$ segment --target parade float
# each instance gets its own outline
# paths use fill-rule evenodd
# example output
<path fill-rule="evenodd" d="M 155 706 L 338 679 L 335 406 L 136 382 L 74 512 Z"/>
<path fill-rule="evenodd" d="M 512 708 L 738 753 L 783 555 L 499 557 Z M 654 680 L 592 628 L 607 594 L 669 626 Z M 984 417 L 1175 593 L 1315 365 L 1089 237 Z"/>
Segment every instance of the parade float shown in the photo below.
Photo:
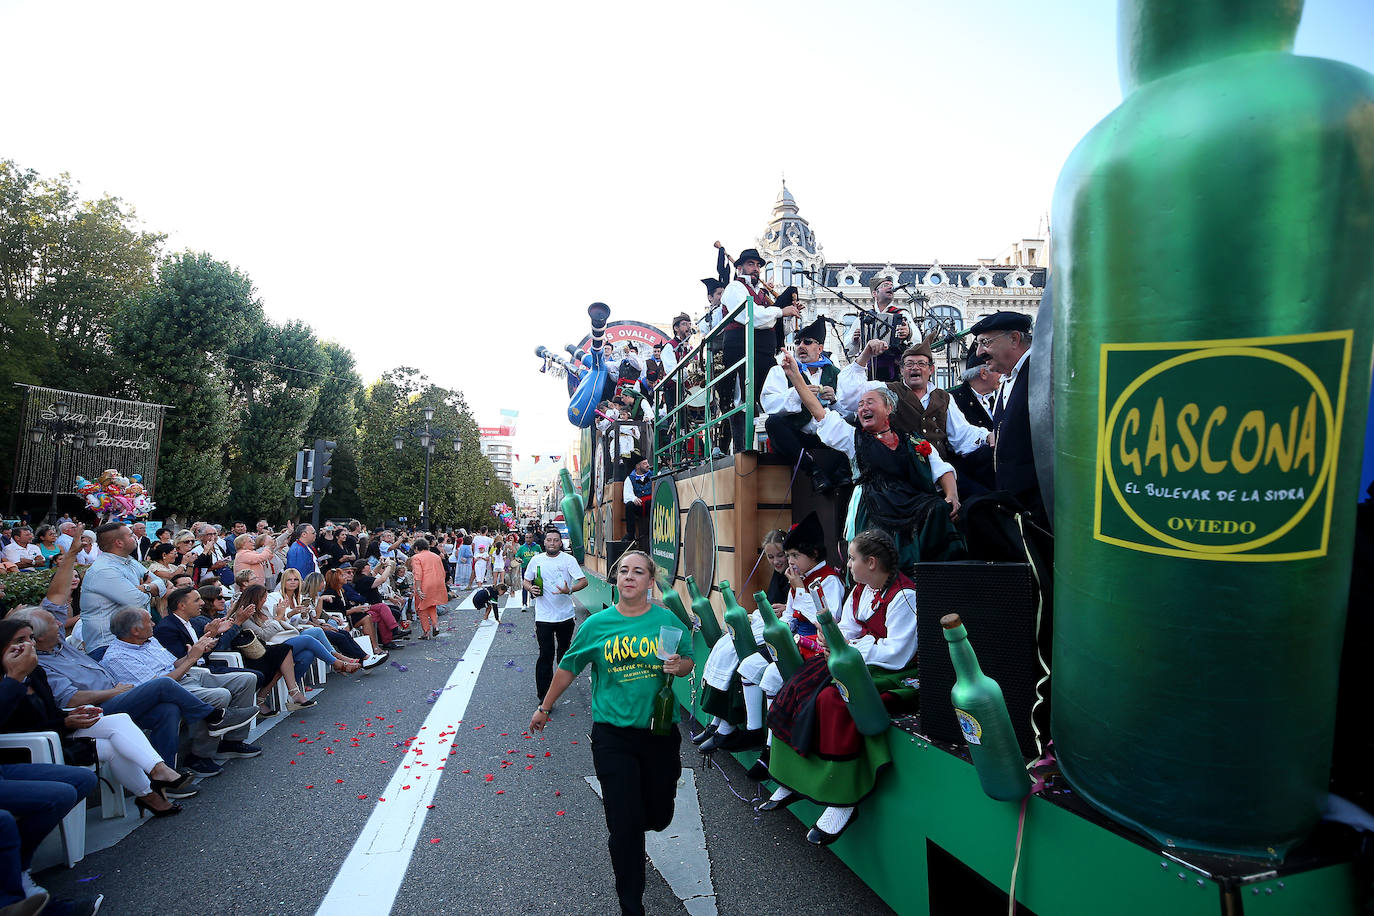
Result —
<path fill-rule="evenodd" d="M 885 733 L 892 761 L 831 856 L 818 849 L 818 869 L 849 867 L 899 913 L 1161 914 L 1356 914 L 1370 905 L 1369 853 L 1354 830 L 1329 820 L 1333 743 L 1341 727 L 1367 732 L 1367 712 L 1338 721 L 1341 652 L 1347 614 L 1368 615 L 1367 601 L 1348 603 L 1374 334 L 1374 78 L 1352 66 L 1290 54 L 1302 6 L 1292 0 L 1123 0 L 1119 17 L 1123 104 L 1089 132 L 1067 161 L 1055 192 L 1052 276 L 1036 325 L 1030 407 L 1040 486 L 1054 519 L 1053 548 L 990 561 L 918 564 L 920 714 L 893 717 Z M 665 605 L 695 625 L 697 658 L 732 631 L 729 615 L 765 587 L 770 571 L 760 560 L 761 536 L 816 512 L 837 544 L 842 513 L 763 447 L 714 458 L 713 435 L 737 412 L 754 431 L 755 405 L 714 395 L 735 368 L 754 371 L 753 335 L 741 362 L 723 367 L 708 358 L 724 321 L 703 337 L 654 391 L 658 420 L 638 441 L 652 441 L 653 485 L 648 542 Z M 561 508 L 591 585 L 577 596 L 591 613 L 612 603 L 610 574 L 626 546 L 619 421 L 596 423 L 596 405 L 615 389 L 600 352 L 610 308 L 592 305 L 590 347 L 553 357 L 569 375 L 569 420 L 582 431 L 577 476 L 563 472 Z M 987 792 L 950 698 L 964 634 L 1002 693 L 1026 773 L 1024 792 Z M 680 681 L 677 698 L 700 719 L 697 680 Z M 820 810 L 804 801 L 789 810 L 808 823 Z M 752 300 L 734 312 L 752 327 Z"/>

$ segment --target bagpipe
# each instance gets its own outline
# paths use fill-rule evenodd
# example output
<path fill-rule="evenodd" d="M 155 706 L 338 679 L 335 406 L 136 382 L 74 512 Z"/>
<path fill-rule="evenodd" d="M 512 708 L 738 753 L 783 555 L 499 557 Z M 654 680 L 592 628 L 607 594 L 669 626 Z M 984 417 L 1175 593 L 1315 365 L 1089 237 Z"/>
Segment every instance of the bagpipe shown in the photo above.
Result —
<path fill-rule="evenodd" d="M 590 305 L 587 310 L 591 323 L 591 338 L 586 371 L 582 375 L 572 395 L 568 408 L 568 418 L 570 423 L 579 428 L 589 428 L 594 424 L 596 417 L 595 409 L 605 391 L 609 374 L 604 362 L 604 347 L 605 329 L 611 310 L 606 304 L 597 302 Z"/>

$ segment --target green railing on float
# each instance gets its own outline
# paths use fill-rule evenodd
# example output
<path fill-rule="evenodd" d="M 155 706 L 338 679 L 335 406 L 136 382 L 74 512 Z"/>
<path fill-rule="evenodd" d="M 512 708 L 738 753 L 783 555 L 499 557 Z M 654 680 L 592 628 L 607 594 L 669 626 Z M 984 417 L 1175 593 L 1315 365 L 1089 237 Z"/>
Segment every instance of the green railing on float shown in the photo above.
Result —
<path fill-rule="evenodd" d="M 754 300 L 747 297 L 744 302 L 726 313 L 678 363 L 653 391 L 656 436 L 653 454 L 653 475 L 707 461 L 714 451 L 712 429 L 743 413 L 746 444 L 752 443 L 756 412 L 753 372 L 755 349 L 753 328 Z M 713 344 L 719 343 L 722 350 L 726 329 L 739 317 L 745 329 L 743 358 L 715 372 Z M 688 368 L 699 362 L 702 367 L 704 383 L 694 392 L 686 393 L 684 384 Z M 720 386 L 733 385 L 736 371 L 740 373 L 740 398 L 728 408 L 719 409 L 717 405 L 736 401 L 734 393 L 718 391 Z M 677 395 L 673 407 L 666 406 L 670 391 Z M 743 450 L 745 443 L 733 443 L 735 451 Z"/>

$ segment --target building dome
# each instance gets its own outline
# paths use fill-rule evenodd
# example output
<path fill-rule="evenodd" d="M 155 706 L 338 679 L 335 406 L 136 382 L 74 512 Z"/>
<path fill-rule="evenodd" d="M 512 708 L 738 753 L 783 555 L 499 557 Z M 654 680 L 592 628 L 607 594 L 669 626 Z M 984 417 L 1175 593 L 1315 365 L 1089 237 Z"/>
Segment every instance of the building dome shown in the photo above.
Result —
<path fill-rule="evenodd" d="M 818 251 L 815 236 L 805 218 L 801 218 L 795 198 L 787 188 L 784 180 L 776 200 L 771 220 L 759 240 L 759 247 L 762 252 L 776 253 L 786 249 L 797 249 L 809 255 L 817 255 Z"/>

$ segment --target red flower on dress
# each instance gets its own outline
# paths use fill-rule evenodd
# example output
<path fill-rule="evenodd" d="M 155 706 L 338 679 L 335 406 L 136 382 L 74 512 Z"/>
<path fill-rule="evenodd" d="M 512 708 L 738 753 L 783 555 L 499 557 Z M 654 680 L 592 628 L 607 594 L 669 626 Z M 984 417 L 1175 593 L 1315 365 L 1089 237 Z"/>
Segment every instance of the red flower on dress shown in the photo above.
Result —
<path fill-rule="evenodd" d="M 915 450 L 921 455 L 927 457 L 932 453 L 933 447 L 928 440 L 920 439 L 915 442 Z"/>

